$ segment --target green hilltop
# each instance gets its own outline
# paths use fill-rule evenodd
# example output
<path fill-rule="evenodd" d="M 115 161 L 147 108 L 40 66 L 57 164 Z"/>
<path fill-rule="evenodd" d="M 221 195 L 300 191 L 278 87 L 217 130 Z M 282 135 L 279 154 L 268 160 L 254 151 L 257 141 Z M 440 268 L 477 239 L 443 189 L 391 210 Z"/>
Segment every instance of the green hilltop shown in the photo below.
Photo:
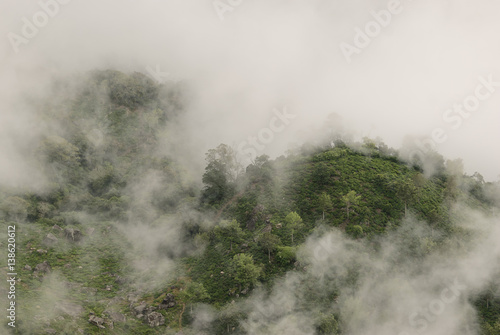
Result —
<path fill-rule="evenodd" d="M 303 295 L 297 308 L 312 317 L 316 334 L 346 334 L 341 311 L 327 307 L 339 297 L 341 287 L 355 287 L 359 274 L 354 263 L 348 274 L 338 276 L 343 282 L 328 288 L 315 286 L 302 252 L 309 238 L 332 230 L 340 231 L 348 242 L 378 251 L 383 236 L 403 234 L 399 229 L 405 219 L 425 223 L 428 234 L 400 237 L 406 242 L 402 248 L 413 259 L 423 259 L 469 239 L 469 232 L 456 224 L 460 219 L 454 210 L 458 203 L 492 216 L 497 210 L 499 183 L 485 182 L 480 174 L 465 175 L 460 160 L 448 161 L 435 152 L 410 162 L 403 160 L 399 152 L 386 146 L 381 140 L 365 139 L 360 143 L 334 136 L 323 144 L 305 145 L 275 159 L 262 154 L 245 167 L 238 163 L 237 152 L 224 143 L 207 152 L 205 173 L 193 178 L 174 155 L 166 155 L 159 148 L 168 144 L 172 134 L 164 130 L 183 114 L 190 89 L 181 83 L 159 85 L 138 72 L 130 75 L 115 71 L 97 71 L 77 77 L 53 82 L 53 94 L 43 101 L 32 101 L 38 106 L 41 122 L 50 125 L 28 154 L 48 179 L 46 188 L 38 189 L 0 188 L 0 217 L 4 226 L 16 224 L 17 273 L 21 280 L 17 285 L 18 320 L 15 334 L 140 334 L 235 334 L 244 334 L 242 326 L 250 317 L 245 303 L 254 292 L 269 292 L 292 272 L 300 277 L 298 285 Z M 477 310 L 482 335 L 500 334 L 500 298 L 494 289 L 475 294 L 472 301 Z M 201 307 L 212 310 L 212 321 L 202 326 L 195 326 L 195 313 Z M 425 159 L 433 160 L 434 172 L 428 175 L 423 169 Z M 141 231 L 157 235 L 151 244 Z M 143 269 L 136 264 L 147 264 L 154 267 Z M 155 270 L 168 263 L 168 270 Z M 2 241 L 8 240 L 4 231 Z"/>

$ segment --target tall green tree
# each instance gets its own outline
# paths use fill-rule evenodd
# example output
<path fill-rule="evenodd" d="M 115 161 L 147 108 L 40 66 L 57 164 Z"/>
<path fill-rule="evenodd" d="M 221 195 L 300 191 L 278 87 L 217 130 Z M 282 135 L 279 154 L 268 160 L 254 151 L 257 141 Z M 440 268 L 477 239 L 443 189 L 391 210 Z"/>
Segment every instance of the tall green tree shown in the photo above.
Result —
<path fill-rule="evenodd" d="M 347 219 L 349 220 L 350 216 L 351 207 L 359 205 L 360 200 L 362 196 L 357 196 L 355 191 L 351 190 L 344 196 L 342 198 L 343 203 L 344 203 L 347 215 Z"/>
<path fill-rule="evenodd" d="M 325 211 L 326 211 L 332 208 L 332 202 L 330 196 L 325 192 L 324 192 L 320 195 L 319 200 L 319 204 L 322 211 L 322 218 L 324 221 L 325 217 Z"/>
<path fill-rule="evenodd" d="M 260 236 L 258 242 L 261 246 L 262 248 L 266 250 L 268 254 L 268 259 L 270 263 L 271 260 L 271 252 L 276 249 L 276 248 L 280 243 L 281 245 L 281 241 L 278 236 L 271 234 L 273 233 L 266 232 Z"/>
<path fill-rule="evenodd" d="M 184 290 L 180 291 L 179 296 L 184 300 L 188 301 L 190 304 L 191 313 L 193 310 L 193 304 L 203 301 L 210 298 L 210 297 L 202 283 L 194 282 L 189 282 Z"/>
<path fill-rule="evenodd" d="M 483 333 L 485 335 L 496 335 L 500 334 L 500 320 L 498 320 L 495 324 L 491 325 L 486 322 L 485 321 L 482 327 Z"/>
<path fill-rule="evenodd" d="M 303 228 L 304 227 L 302 218 L 301 218 L 299 214 L 295 212 L 290 212 L 285 218 L 286 227 L 291 231 L 291 241 L 293 245 L 294 237 L 294 232 Z"/>
<path fill-rule="evenodd" d="M 249 179 L 252 183 L 261 182 L 270 182 L 272 179 L 272 166 L 269 160 L 269 156 L 265 155 L 257 156 L 254 161 L 246 169 L 246 174 Z"/>
<path fill-rule="evenodd" d="M 240 243 L 244 234 L 239 224 L 236 220 L 228 221 L 224 220 L 218 225 L 214 228 L 214 232 L 219 239 L 229 241 L 230 243 L 230 248 L 231 252 L 233 243 Z"/>
<path fill-rule="evenodd" d="M 236 153 L 232 148 L 225 144 L 221 144 L 215 149 L 210 149 L 206 154 L 206 159 L 207 165 L 202 180 L 205 185 L 202 196 L 203 202 L 213 205 L 215 204 L 219 204 L 225 199 L 233 195 L 236 187 L 236 180 L 241 172 L 242 168 L 237 159 Z"/>
<path fill-rule="evenodd" d="M 256 283 L 262 272 L 262 269 L 254 263 L 253 256 L 242 253 L 234 256 L 231 263 L 231 268 L 234 275 L 235 280 L 239 284 L 241 292 L 242 287 L 247 287 Z"/>
<path fill-rule="evenodd" d="M 412 201 L 417 193 L 417 188 L 413 180 L 404 178 L 393 180 L 389 182 L 389 186 L 404 203 L 404 213 L 405 217 L 407 216 L 408 206 L 409 202 Z"/>

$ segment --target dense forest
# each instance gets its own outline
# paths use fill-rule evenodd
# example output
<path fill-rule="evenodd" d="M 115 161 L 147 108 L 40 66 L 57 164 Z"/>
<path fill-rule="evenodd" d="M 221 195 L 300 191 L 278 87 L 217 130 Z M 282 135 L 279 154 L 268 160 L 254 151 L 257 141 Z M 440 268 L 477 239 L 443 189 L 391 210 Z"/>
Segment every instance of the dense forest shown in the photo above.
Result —
<path fill-rule="evenodd" d="M 28 102 L 37 106 L 41 122 L 47 130 L 31 149 L 31 161 L 47 179 L 40 187 L 1 187 L 0 192 L 0 218 L 3 226 L 16 225 L 17 307 L 16 334 L 396 334 L 435 334 L 449 323 L 455 323 L 455 334 L 500 335 L 499 250 L 494 237 L 499 231 L 500 182 L 486 182 L 480 173 L 465 175 L 462 160 L 448 160 L 433 150 L 408 159 L 401 150 L 390 148 L 380 139 L 365 138 L 358 142 L 334 132 L 322 134 L 321 142 L 307 143 L 273 159 L 266 155 L 256 156 L 248 166 L 242 166 L 240 154 L 232 146 L 223 143 L 205 153 L 205 170 L 195 176 L 169 148 L 177 118 L 183 114 L 189 90 L 182 82 L 158 84 L 140 73 L 126 74 L 110 70 L 98 71 L 54 81 L 50 97 Z M 3 247 L 8 235 L 5 228 L 1 233 Z M 6 259 L 2 260 L 2 269 L 7 277 Z"/>

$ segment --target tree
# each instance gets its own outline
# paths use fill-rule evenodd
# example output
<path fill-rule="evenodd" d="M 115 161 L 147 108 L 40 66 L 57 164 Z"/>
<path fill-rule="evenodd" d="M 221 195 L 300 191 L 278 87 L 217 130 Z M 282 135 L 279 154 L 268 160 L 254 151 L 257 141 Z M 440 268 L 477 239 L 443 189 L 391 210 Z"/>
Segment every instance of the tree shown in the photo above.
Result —
<path fill-rule="evenodd" d="M 394 190 L 396 194 L 404 203 L 404 208 L 405 218 L 407 215 L 407 211 L 408 203 L 413 199 L 417 192 L 417 189 L 413 181 L 408 179 L 401 179 L 390 182 L 390 187 Z"/>
<path fill-rule="evenodd" d="M 4 199 L 0 205 L 0 219 L 7 219 L 15 221 L 21 221 L 25 220 L 28 214 L 28 210 L 29 204 L 26 200 L 17 196 L 9 197 Z"/>
<path fill-rule="evenodd" d="M 332 335 L 339 334 L 339 325 L 334 315 L 330 314 L 326 315 L 322 313 L 320 313 L 318 317 L 318 323 L 317 328 L 318 334 L 328 334 Z"/>
<path fill-rule="evenodd" d="M 483 334 L 488 335 L 496 335 L 500 334 L 500 320 L 498 321 L 496 321 L 496 323 L 492 325 L 489 324 L 485 321 L 482 327 L 483 333 Z"/>
<path fill-rule="evenodd" d="M 404 205 L 404 214 L 406 218 L 407 212 L 409 202 L 413 200 L 417 194 L 420 189 L 424 186 L 425 182 L 425 177 L 419 173 L 414 176 L 410 178 L 404 176 L 390 175 L 379 175 L 379 177 L 388 189 L 395 193 L 397 197 L 403 201 Z"/>
<path fill-rule="evenodd" d="M 463 160 L 459 158 L 460 159 L 450 160 L 446 160 L 446 172 L 451 175 L 459 177 L 462 177 L 464 174 L 464 167 Z"/>
<path fill-rule="evenodd" d="M 487 284 L 486 289 L 484 295 L 486 302 L 486 308 L 489 309 L 490 307 L 490 302 L 493 301 L 497 300 L 500 296 L 499 288 L 498 287 L 493 280 Z"/>
<path fill-rule="evenodd" d="M 125 74 L 121 72 L 112 70 L 108 70 L 95 73 L 95 78 L 98 82 L 103 81 L 107 85 L 109 97 L 112 102 L 118 105 L 136 109 L 139 106 L 143 106 L 156 99 L 158 95 L 159 87 L 149 78 L 146 75 L 136 72 L 130 75 Z"/>
<path fill-rule="evenodd" d="M 277 254 L 277 258 L 282 266 L 285 266 L 289 264 L 294 261 L 295 261 L 296 257 L 297 247 L 282 246 L 278 246 L 277 249 L 278 250 Z"/>
<path fill-rule="evenodd" d="M 262 270 L 261 268 L 254 264 L 253 256 L 242 253 L 234 256 L 231 264 L 231 268 L 235 279 L 240 286 L 240 290 L 241 292 L 242 286 L 246 287 L 252 285 L 256 283 L 261 274 Z"/>
<path fill-rule="evenodd" d="M 232 252 L 232 243 L 238 243 L 242 240 L 243 232 L 239 224 L 236 220 L 229 221 L 223 220 L 219 225 L 214 228 L 214 232 L 218 238 L 222 240 L 226 240 L 230 242 L 230 249 Z"/>
<path fill-rule="evenodd" d="M 281 245 L 281 240 L 276 236 L 270 233 L 266 232 L 260 236 L 258 243 L 268 252 L 268 256 L 269 262 L 271 261 L 270 254 L 271 256 L 271 251 L 273 251 L 280 243 Z"/>
<path fill-rule="evenodd" d="M 47 163 L 51 163 L 65 166 L 70 168 L 74 168 L 80 165 L 79 156 L 79 149 L 75 146 L 62 137 L 56 136 L 48 136 L 41 144 L 39 150 L 39 154 L 43 155 L 43 157 Z"/>
<path fill-rule="evenodd" d="M 353 237 L 354 238 L 359 238 L 363 236 L 364 232 L 362 227 L 358 225 L 349 225 L 346 229 L 346 233 Z"/>
<path fill-rule="evenodd" d="M 285 221 L 287 228 L 291 230 L 291 241 L 293 245 L 294 237 L 294 232 L 304 227 L 302 219 L 299 214 L 295 212 L 291 212 L 285 217 Z"/>
<path fill-rule="evenodd" d="M 349 220 L 349 216 L 351 208 L 352 207 L 358 205 L 360 201 L 361 197 L 362 196 L 357 196 L 355 191 L 351 190 L 346 195 L 342 197 L 342 200 L 345 205 L 345 207 L 347 215 L 347 219 Z"/>
<path fill-rule="evenodd" d="M 62 183 L 68 181 L 71 183 L 76 183 L 81 181 L 81 169 L 80 152 L 78 148 L 63 138 L 58 136 L 49 136 L 43 140 L 40 145 L 37 152 L 37 156 L 45 163 L 49 173 L 55 180 Z"/>
<path fill-rule="evenodd" d="M 246 174 L 252 183 L 261 182 L 267 182 L 272 180 L 272 166 L 269 160 L 269 156 L 265 155 L 257 156 L 254 161 L 246 168 Z"/>
<path fill-rule="evenodd" d="M 374 151 L 378 149 L 375 141 L 367 137 L 363 137 L 363 147 L 369 150 L 370 151 Z"/>
<path fill-rule="evenodd" d="M 184 300 L 189 301 L 191 305 L 190 307 L 192 313 L 192 308 L 194 303 L 200 302 L 209 299 L 209 295 L 204 287 L 202 283 L 193 282 L 189 282 L 184 290 L 183 290 L 179 292 L 179 296 Z"/>
<path fill-rule="evenodd" d="M 484 177 L 481 174 L 477 172 L 475 172 L 472 176 L 472 177 L 477 183 L 481 184 L 481 185 L 485 183 Z"/>
<path fill-rule="evenodd" d="M 235 192 L 235 183 L 238 176 L 241 172 L 241 166 L 237 160 L 235 151 L 230 147 L 224 144 L 220 144 L 216 149 L 211 149 L 207 152 L 206 157 L 207 165 L 202 180 L 205 185 L 202 196 L 204 202 L 211 204 L 216 204 L 229 197 Z"/>
<path fill-rule="evenodd" d="M 322 210 L 322 218 L 324 221 L 325 217 L 325 211 L 329 210 L 332 206 L 332 202 L 330 196 L 325 192 L 324 192 L 320 195 L 319 200 L 320 207 Z"/>

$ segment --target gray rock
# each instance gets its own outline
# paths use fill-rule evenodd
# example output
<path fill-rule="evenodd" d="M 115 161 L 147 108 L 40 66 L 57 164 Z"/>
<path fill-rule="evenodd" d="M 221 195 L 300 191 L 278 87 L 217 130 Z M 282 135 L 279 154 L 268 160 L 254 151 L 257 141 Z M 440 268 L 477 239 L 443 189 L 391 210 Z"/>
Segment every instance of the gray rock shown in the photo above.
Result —
<path fill-rule="evenodd" d="M 100 328 L 105 329 L 104 324 L 105 320 L 102 318 L 98 317 L 92 313 L 89 316 L 89 320 L 88 320 L 91 324 L 95 325 Z"/>
<path fill-rule="evenodd" d="M 51 267 L 49 263 L 46 261 L 44 261 L 44 262 L 37 265 L 36 264 L 35 271 L 36 272 L 42 272 L 47 273 L 51 271 Z"/>
<path fill-rule="evenodd" d="M 119 285 L 122 285 L 126 283 L 126 281 L 123 277 L 119 276 L 116 276 L 115 282 Z"/>
<path fill-rule="evenodd" d="M 28 271 L 31 271 L 32 270 L 31 266 L 27 265 L 25 265 L 24 269 Z"/>
<path fill-rule="evenodd" d="M 139 299 L 140 298 L 136 295 L 134 294 L 131 294 L 127 295 L 127 300 L 131 302 L 132 303 L 136 303 Z"/>
<path fill-rule="evenodd" d="M 64 234 L 67 239 L 72 242 L 77 242 L 81 241 L 82 237 L 81 231 L 77 229 L 69 228 L 65 228 L 64 230 Z"/>
<path fill-rule="evenodd" d="M 63 229 L 59 226 L 56 224 L 52 227 L 53 230 L 62 231 Z"/>
<path fill-rule="evenodd" d="M 157 312 L 153 312 L 149 314 L 146 317 L 148 325 L 151 327 L 157 327 L 165 324 L 165 319 L 163 315 Z"/>
<path fill-rule="evenodd" d="M 59 240 L 52 234 L 50 233 L 46 235 L 46 236 L 42 242 L 45 245 L 50 246 L 55 244 Z"/>
<path fill-rule="evenodd" d="M 55 306 L 55 310 L 73 317 L 77 317 L 84 312 L 84 308 L 80 305 L 68 302 L 60 302 L 62 303 L 57 303 Z"/>
<path fill-rule="evenodd" d="M 125 323 L 126 321 L 126 316 L 123 314 L 116 312 L 106 312 L 109 316 L 112 321 L 115 322 L 120 322 Z"/>
<path fill-rule="evenodd" d="M 130 307 L 133 315 L 137 317 L 138 319 L 142 319 L 143 317 L 148 315 L 157 309 L 156 307 L 152 306 L 147 306 L 145 302 L 141 302 L 138 306 L 133 306 L 133 303 Z"/>
<path fill-rule="evenodd" d="M 159 306 L 160 309 L 166 309 L 174 307 L 176 304 L 175 298 L 173 294 L 169 293 L 168 293 Z"/>
<path fill-rule="evenodd" d="M 145 313 L 143 313 L 147 307 L 146 303 L 141 303 L 141 304 L 132 308 L 132 312 L 135 316 L 139 317 L 139 315 L 143 315 Z"/>

